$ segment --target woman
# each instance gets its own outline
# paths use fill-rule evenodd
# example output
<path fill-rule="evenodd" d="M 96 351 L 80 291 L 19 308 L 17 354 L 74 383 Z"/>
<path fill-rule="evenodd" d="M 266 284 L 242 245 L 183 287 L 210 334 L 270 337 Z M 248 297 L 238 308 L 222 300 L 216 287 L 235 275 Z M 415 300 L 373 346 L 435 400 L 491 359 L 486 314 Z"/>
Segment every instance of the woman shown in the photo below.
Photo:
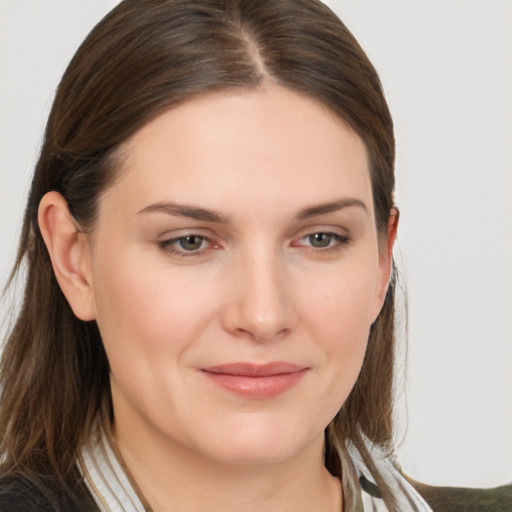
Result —
<path fill-rule="evenodd" d="M 27 262 L 26 292 L 22 309 L 7 342 L 2 362 L 1 428 L 3 461 L 0 510 L 363 510 L 431 510 L 391 462 L 394 280 L 392 252 L 399 217 L 393 203 L 394 139 L 391 119 L 375 70 L 347 29 L 322 3 L 314 1 L 125 0 L 96 27 L 75 55 L 58 88 L 31 188 L 16 268 Z"/>

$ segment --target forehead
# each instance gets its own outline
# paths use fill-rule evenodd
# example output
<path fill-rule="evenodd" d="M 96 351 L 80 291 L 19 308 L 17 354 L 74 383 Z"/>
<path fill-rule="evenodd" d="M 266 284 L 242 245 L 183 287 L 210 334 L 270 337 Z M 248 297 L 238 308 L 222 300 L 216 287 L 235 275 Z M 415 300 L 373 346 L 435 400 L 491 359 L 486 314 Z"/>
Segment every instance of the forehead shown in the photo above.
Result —
<path fill-rule="evenodd" d="M 243 196 L 249 206 L 251 200 L 261 208 L 282 205 L 284 197 L 289 208 L 301 208 L 304 202 L 317 203 L 348 195 L 364 199 L 371 209 L 371 188 L 367 151 L 361 138 L 345 123 L 324 106 L 308 97 L 278 86 L 270 86 L 252 91 L 227 91 L 211 93 L 199 96 L 165 112 L 139 130 L 124 146 L 120 178 L 113 188 L 135 195 L 142 209 L 148 201 L 178 199 L 182 202 L 197 203 L 214 208 L 229 208 L 230 201 Z"/>

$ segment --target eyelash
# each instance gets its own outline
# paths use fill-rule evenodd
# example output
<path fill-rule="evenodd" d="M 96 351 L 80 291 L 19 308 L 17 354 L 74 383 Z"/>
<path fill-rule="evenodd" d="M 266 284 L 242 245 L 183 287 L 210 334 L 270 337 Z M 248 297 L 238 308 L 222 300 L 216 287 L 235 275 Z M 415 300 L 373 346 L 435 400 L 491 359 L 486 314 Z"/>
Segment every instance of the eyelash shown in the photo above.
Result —
<path fill-rule="evenodd" d="M 159 247 L 164 250 L 182 258 L 191 257 L 198 257 L 202 256 L 210 249 L 218 247 L 217 245 L 213 244 L 208 237 L 191 233 L 186 235 L 158 242 Z M 320 235 L 329 237 L 329 244 L 324 247 L 314 247 L 311 243 L 307 244 L 315 253 L 325 253 L 339 250 L 350 243 L 350 238 L 335 232 L 323 231 L 317 231 L 306 235 L 302 237 L 296 242 L 292 242 L 292 246 L 296 247 L 303 245 L 299 242 L 309 239 L 310 243 L 313 237 Z M 187 251 L 185 248 L 178 249 L 176 246 L 191 238 L 196 238 L 201 240 L 201 245 L 199 249 Z M 203 248 L 204 243 L 208 245 Z"/>
<path fill-rule="evenodd" d="M 308 234 L 300 239 L 299 242 L 308 239 L 311 241 L 312 238 L 316 236 L 321 235 L 329 237 L 329 245 L 325 247 L 314 247 L 311 243 L 310 247 L 316 252 L 324 253 L 326 252 L 339 250 L 350 243 L 349 237 L 342 235 L 338 233 L 326 231 L 320 231 Z M 330 243 L 334 241 L 336 243 Z"/>
<path fill-rule="evenodd" d="M 187 235 L 178 237 L 171 239 L 158 242 L 158 246 L 162 249 L 180 257 L 195 257 L 203 255 L 210 247 L 208 247 L 196 250 L 188 251 L 183 248 L 181 250 L 176 248 L 176 245 L 190 238 L 196 238 L 201 239 L 201 246 L 205 243 L 212 242 L 205 236 L 199 235 L 191 233 Z"/>

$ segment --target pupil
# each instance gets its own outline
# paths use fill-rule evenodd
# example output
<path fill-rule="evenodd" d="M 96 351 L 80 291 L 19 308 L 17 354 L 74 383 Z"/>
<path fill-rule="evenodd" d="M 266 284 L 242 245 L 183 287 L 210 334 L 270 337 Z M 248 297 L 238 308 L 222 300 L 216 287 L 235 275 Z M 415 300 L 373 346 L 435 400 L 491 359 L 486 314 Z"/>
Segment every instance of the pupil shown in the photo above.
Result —
<path fill-rule="evenodd" d="M 202 237 L 191 235 L 193 236 L 187 236 L 180 240 L 180 246 L 185 250 L 191 251 L 196 250 L 200 248 L 203 240 Z"/>
<path fill-rule="evenodd" d="M 317 233 L 313 235 L 312 235 L 310 240 L 312 245 L 315 247 L 326 247 L 330 244 L 331 238 L 332 237 L 328 234 L 324 233 Z"/>

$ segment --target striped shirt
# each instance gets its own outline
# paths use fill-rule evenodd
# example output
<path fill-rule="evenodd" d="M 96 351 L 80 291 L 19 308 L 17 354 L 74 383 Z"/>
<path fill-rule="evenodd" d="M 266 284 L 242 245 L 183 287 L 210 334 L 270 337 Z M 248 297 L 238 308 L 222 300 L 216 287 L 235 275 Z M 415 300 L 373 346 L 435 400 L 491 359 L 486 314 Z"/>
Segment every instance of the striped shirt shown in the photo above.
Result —
<path fill-rule="evenodd" d="M 78 463 L 87 486 L 101 512 L 148 512 L 149 508 L 145 506 L 129 479 L 104 432 L 89 444 L 82 447 Z M 355 447 L 351 446 L 346 457 L 342 462 L 342 485 L 344 500 L 344 512 L 389 512 L 382 498 L 381 494 L 361 456 Z M 397 502 L 398 510 L 405 512 L 433 512 L 428 505 L 397 469 L 391 458 L 384 456 L 379 449 L 375 448 L 370 451 L 375 464 L 379 472 L 391 490 Z"/>

